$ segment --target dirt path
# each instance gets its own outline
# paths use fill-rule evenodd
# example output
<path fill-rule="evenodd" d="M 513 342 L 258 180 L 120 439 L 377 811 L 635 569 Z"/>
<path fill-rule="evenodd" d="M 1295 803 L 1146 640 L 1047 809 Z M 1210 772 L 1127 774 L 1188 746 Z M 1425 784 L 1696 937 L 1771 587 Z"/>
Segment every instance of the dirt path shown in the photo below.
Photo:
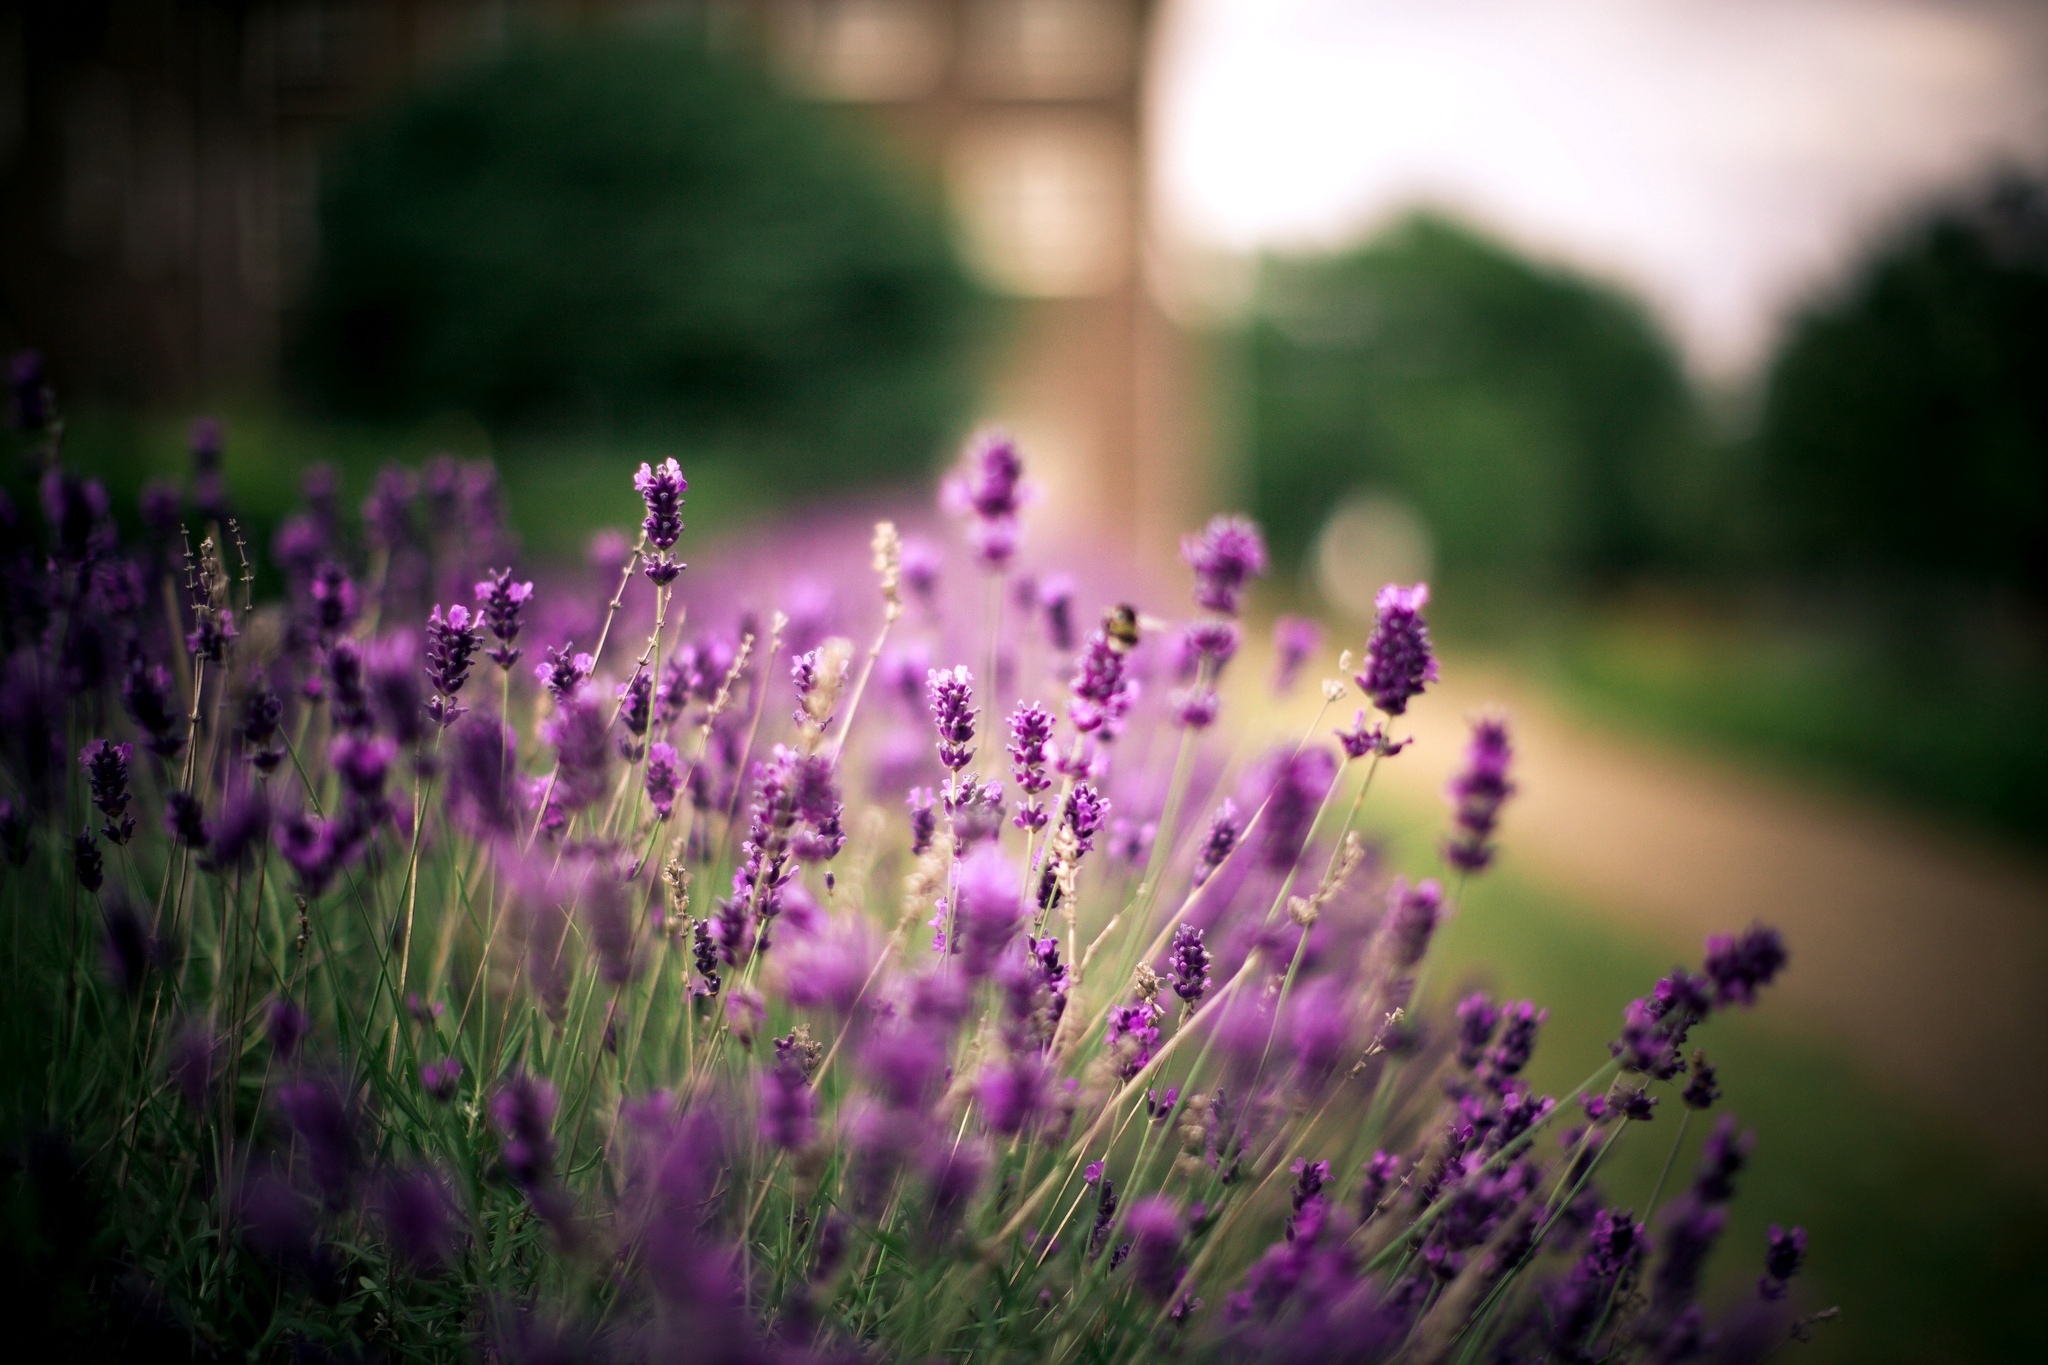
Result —
<path fill-rule="evenodd" d="M 1675 953 L 1696 954 L 1704 935 L 1764 919 L 1784 931 L 1793 957 L 1777 1005 L 1856 1050 L 1880 1079 L 1895 1079 L 2013 1156 L 2033 1160 L 2048 1130 L 2048 871 L 1912 822 L 1741 769 L 1592 729 L 1497 674 L 1446 669 L 1454 678 L 1413 711 L 1418 746 L 1386 770 L 1394 787 L 1412 799 L 1435 797 L 1462 751 L 1466 715 L 1499 701 L 1513 721 L 1520 792 L 1511 813 L 1511 856 L 1530 873 L 1629 921 L 1630 930 L 1669 942 Z"/>

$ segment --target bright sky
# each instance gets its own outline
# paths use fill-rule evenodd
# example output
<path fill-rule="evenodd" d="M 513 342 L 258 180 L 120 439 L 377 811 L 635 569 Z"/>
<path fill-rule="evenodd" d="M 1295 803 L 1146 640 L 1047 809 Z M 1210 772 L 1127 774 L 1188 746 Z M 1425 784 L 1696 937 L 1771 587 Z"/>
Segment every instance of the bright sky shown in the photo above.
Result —
<path fill-rule="evenodd" d="M 2048 162 L 2048 6 L 2001 0 L 1171 0 L 1156 67 L 1157 200 L 1168 239 L 1226 251 L 1346 242 L 1420 199 L 1453 208 L 1535 251 L 1625 281 L 1651 298 L 1703 371 L 1738 374 L 1761 358 L 1785 309 L 1837 276 L 1848 258 L 1905 203 L 2002 161 Z"/>

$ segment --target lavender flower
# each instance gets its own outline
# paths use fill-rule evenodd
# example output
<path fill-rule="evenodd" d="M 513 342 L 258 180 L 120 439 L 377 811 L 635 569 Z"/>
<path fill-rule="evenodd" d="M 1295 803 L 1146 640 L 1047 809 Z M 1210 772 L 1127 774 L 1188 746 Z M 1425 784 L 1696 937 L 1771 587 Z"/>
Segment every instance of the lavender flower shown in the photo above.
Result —
<path fill-rule="evenodd" d="M 1721 1093 L 1718 1083 L 1716 1070 L 1707 1060 L 1703 1052 L 1695 1051 L 1691 1059 L 1689 1079 L 1681 1094 L 1682 1102 L 1690 1108 L 1704 1110 L 1711 1107 L 1720 1097 Z"/>
<path fill-rule="evenodd" d="M 1377 1149 L 1366 1162 L 1362 1173 L 1359 1194 L 1359 1217 L 1361 1222 L 1369 1220 L 1381 1209 L 1399 1176 L 1402 1161 L 1397 1155 Z"/>
<path fill-rule="evenodd" d="M 1349 730 L 1340 729 L 1334 732 L 1348 759 L 1358 759 L 1369 755 L 1392 756 L 1402 751 L 1412 740 L 1394 741 L 1390 736 L 1388 728 L 1384 723 L 1367 724 L 1366 713 L 1361 710 L 1356 712 L 1353 724 Z"/>
<path fill-rule="evenodd" d="M 354 640 L 342 639 L 334 642 L 326 654 L 327 690 L 330 714 L 335 729 L 367 731 L 373 728 L 374 716 L 362 651 Z"/>
<path fill-rule="evenodd" d="M 1047 1092 L 1045 1066 L 1036 1056 L 1014 1056 L 985 1070 L 977 1084 L 977 1098 L 991 1128 L 1006 1136 L 1015 1136 L 1024 1131 L 1037 1119 L 1046 1106 Z"/>
<path fill-rule="evenodd" d="M 124 677 L 121 693 L 124 707 L 131 720 L 147 735 L 146 746 L 160 757 L 170 759 L 181 752 L 185 742 L 185 718 L 174 713 L 172 705 L 173 681 L 164 666 L 136 659 Z"/>
<path fill-rule="evenodd" d="M 212 845 L 205 863 L 213 871 L 245 865 L 263 846 L 269 834 L 273 816 L 269 799 L 262 786 L 238 781 L 229 787 L 212 830 Z"/>
<path fill-rule="evenodd" d="M 1234 617 L 1238 612 L 1243 592 L 1252 580 L 1264 574 L 1268 563 L 1264 541 L 1257 524 L 1241 516 L 1216 516 L 1200 534 L 1182 538 L 1182 557 L 1196 575 L 1195 601 L 1205 609 Z"/>
<path fill-rule="evenodd" d="M 929 788 L 916 788 L 908 794 L 912 840 L 911 853 L 913 857 L 920 857 L 930 850 L 936 834 L 938 813 L 938 804 Z"/>
<path fill-rule="evenodd" d="M 455 699 L 466 682 L 475 654 L 481 645 L 482 633 L 476 617 L 465 607 L 458 604 L 446 609 L 445 618 L 441 605 L 434 608 L 426 624 L 426 675 L 438 695 L 428 703 L 429 714 L 444 728 L 466 712 L 467 708 L 456 704 Z"/>
<path fill-rule="evenodd" d="M 1507 776 L 1512 753 L 1504 720 L 1484 717 L 1474 722 L 1463 768 L 1451 780 L 1445 792 L 1454 806 L 1454 830 L 1444 844 L 1444 856 L 1451 865 L 1472 873 L 1484 870 L 1491 863 L 1495 850 L 1492 841 L 1500 809 L 1516 789 Z"/>
<path fill-rule="evenodd" d="M 448 776 L 447 801 L 450 817 L 476 837 L 510 832 L 517 823 L 513 786 L 516 769 L 515 737 L 510 727 L 492 713 L 482 712 L 454 733 L 454 754 Z"/>
<path fill-rule="evenodd" d="M 1111 804 L 1092 784 L 1084 782 L 1076 785 L 1068 797 L 1062 813 L 1062 824 L 1073 833 L 1079 853 L 1085 854 L 1092 850 L 1096 837 L 1106 824 Z"/>
<path fill-rule="evenodd" d="M 937 550 L 924 539 L 912 537 L 902 540 L 900 570 L 904 583 L 927 611 L 934 610 L 942 561 Z"/>
<path fill-rule="evenodd" d="M 1192 687 L 1176 690 L 1170 697 L 1174 720 L 1181 727 L 1196 730 L 1204 729 L 1214 723 L 1220 711 L 1220 696 L 1213 687 Z"/>
<path fill-rule="evenodd" d="M 1014 440 L 1005 434 L 992 432 L 979 434 L 971 440 L 955 473 L 945 482 L 944 499 L 950 511 L 969 518 L 969 538 L 979 558 L 989 570 L 1002 571 L 1014 554 L 1020 538 L 1019 517 L 1024 503 L 1023 464 Z"/>
<path fill-rule="evenodd" d="M 99 738 L 81 750 L 80 761 L 87 772 L 92 802 L 106 819 L 101 831 L 109 841 L 117 845 L 124 845 L 135 832 L 135 819 L 127 813 L 129 799 L 129 766 L 133 749 L 128 745 Z"/>
<path fill-rule="evenodd" d="M 1276 664 L 1273 685 L 1273 692 L 1283 695 L 1291 691 L 1303 666 L 1323 647 L 1324 631 L 1318 622 L 1298 616 L 1282 616 L 1275 621 L 1273 639 Z"/>
<path fill-rule="evenodd" d="M 1270 768 L 1271 776 L 1263 816 L 1262 859 L 1268 867 L 1278 870 L 1290 867 L 1301 854 L 1321 806 L 1336 774 L 1337 762 L 1328 750 L 1318 747 L 1307 747 L 1278 758 Z"/>
<path fill-rule="evenodd" d="M 431 1272 L 443 1268 L 453 1260 L 460 1237 L 455 1204 L 443 1178 L 428 1169 L 388 1172 L 376 1185 L 373 1202 L 387 1238 L 399 1258 L 419 1270 Z"/>
<path fill-rule="evenodd" d="M 1210 985 L 1210 956 L 1204 944 L 1202 930 L 1192 924 L 1182 923 L 1175 928 L 1168 954 L 1168 977 L 1176 994 L 1191 1008 L 1197 1004 Z"/>
<path fill-rule="evenodd" d="M 1457 1043 L 1457 1058 L 1459 1065 L 1470 1071 L 1479 1065 L 1499 1023 L 1500 1013 L 1483 992 L 1476 992 L 1459 1001 L 1455 1013 L 1458 1024 Z"/>
<path fill-rule="evenodd" d="M 1017 870 L 995 845 L 980 845 L 960 863 L 955 880 L 954 919 L 957 929 L 953 949 L 961 954 L 963 967 L 971 979 L 985 978 L 995 967 L 998 957 L 1012 940 L 1023 919 L 1022 884 Z"/>
<path fill-rule="evenodd" d="M 1423 691 L 1426 684 L 1437 680 L 1438 672 L 1422 610 L 1429 597 L 1427 585 L 1418 583 L 1407 589 L 1390 584 L 1381 589 L 1376 600 L 1377 618 L 1366 646 L 1366 665 L 1356 678 L 1357 686 L 1389 717 L 1403 715 L 1409 702 Z"/>
<path fill-rule="evenodd" d="M 610 751 L 605 731 L 606 720 L 596 685 L 585 681 L 558 701 L 557 710 L 541 724 L 542 739 L 557 750 L 557 763 L 552 802 L 554 813 L 566 818 L 608 796 Z"/>
<path fill-rule="evenodd" d="M 672 813 L 675 800 L 680 790 L 682 776 L 676 751 L 672 745 L 657 740 L 650 746 L 643 776 L 645 791 L 659 819 L 666 821 Z"/>
<path fill-rule="evenodd" d="M 816 1097 L 800 1065 L 780 1061 L 763 1071 L 759 1084 L 760 1130 L 762 1140 L 784 1150 L 794 1151 L 809 1144 L 815 1132 Z"/>
<path fill-rule="evenodd" d="M 500 1134 L 500 1158 L 514 1182 L 531 1191 L 551 1179 L 556 1150 L 552 1130 L 558 1099 L 556 1089 L 546 1080 L 516 1071 L 502 1083 L 489 1102 L 490 1118 Z"/>
<path fill-rule="evenodd" d="M 103 882 L 103 858 L 98 849 L 93 831 L 88 825 L 74 840 L 74 871 L 81 889 L 90 894 L 98 892 Z"/>
<path fill-rule="evenodd" d="M 389 464 L 379 471 L 361 507 L 364 528 L 373 545 L 388 552 L 409 546 L 414 536 L 412 513 L 418 494 L 418 479 L 412 472 L 396 464 Z"/>
<path fill-rule="evenodd" d="M 1782 1299 L 1787 1292 L 1788 1283 L 1797 1273 L 1803 1263 L 1807 1242 L 1807 1234 L 1803 1228 L 1796 1226 L 1788 1230 L 1773 1222 L 1767 1230 L 1767 1244 L 1764 1275 L 1758 1281 L 1760 1296 L 1766 1299 Z"/>
<path fill-rule="evenodd" d="M 524 604 L 532 598 L 533 582 L 512 582 L 512 569 L 491 571 L 488 578 L 475 584 L 475 595 L 484 624 L 499 643 L 485 654 L 508 673 L 523 652 L 513 645 L 521 630 Z"/>
<path fill-rule="evenodd" d="M 709 921 L 702 919 L 692 920 L 693 964 L 700 977 L 701 993 L 705 995 L 716 995 L 721 985 L 721 978 L 717 968 L 720 958 L 717 944 L 713 940 Z M 699 988 L 693 988 L 694 995 Z"/>
<path fill-rule="evenodd" d="M 341 565 L 328 559 L 317 566 L 307 588 L 310 605 L 310 623 L 317 637 L 324 641 L 331 640 L 345 632 L 354 621 L 358 611 L 358 599 L 355 585 Z"/>
<path fill-rule="evenodd" d="M 1740 936 L 1717 935 L 1707 940 L 1706 974 L 1713 980 L 1717 1003 L 1754 1004 L 1756 990 L 1770 982 L 1785 965 L 1788 957 L 1781 937 L 1775 929 L 1757 923 Z"/>
<path fill-rule="evenodd" d="M 40 505 L 51 532 L 51 551 L 59 560 L 80 566 L 110 546 L 112 542 L 108 499 L 104 486 L 96 479 L 83 478 L 68 469 L 53 467 L 45 472 L 39 484 Z"/>
<path fill-rule="evenodd" d="M 1202 886 L 1230 855 L 1235 848 L 1242 832 L 1237 809 L 1233 802 L 1225 798 L 1214 813 L 1203 841 L 1193 877 L 1194 886 Z"/>
<path fill-rule="evenodd" d="M 1141 999 L 1133 1004 L 1112 1006 L 1108 1018 L 1107 1044 L 1118 1078 L 1128 1080 L 1149 1064 L 1161 1036 L 1157 1025 L 1164 1013 L 1152 999 Z"/>
<path fill-rule="evenodd" d="M 644 739 L 652 720 L 652 674 L 643 668 L 636 668 L 632 678 L 618 688 L 617 720 L 628 733 L 617 741 L 621 757 L 630 763 L 638 762 L 644 747 Z"/>
<path fill-rule="evenodd" d="M 1038 605 L 1044 617 L 1047 641 L 1053 650 L 1063 654 L 1073 649 L 1076 642 L 1073 607 L 1076 586 L 1071 574 L 1053 574 L 1040 581 L 1037 597 Z"/>
<path fill-rule="evenodd" d="M 671 456 L 656 467 L 644 462 L 634 478 L 634 487 L 645 503 L 646 513 L 642 525 L 654 554 L 648 557 L 643 571 L 659 587 L 672 582 L 686 566 L 669 555 L 684 528 L 681 510 L 688 485 L 677 462 Z"/>
<path fill-rule="evenodd" d="M 1395 878 L 1389 891 L 1385 933 L 1391 959 L 1398 969 L 1408 970 L 1420 963 L 1442 915 L 1443 908 L 1441 886 L 1433 879 L 1426 879 L 1411 887 L 1402 878 Z"/>
<path fill-rule="evenodd" d="M 535 675 L 558 703 L 571 695 L 594 672 L 595 662 L 591 655 L 584 653 L 572 653 L 574 642 L 566 642 L 561 648 L 547 647 L 545 661 L 534 668 Z"/>
<path fill-rule="evenodd" d="M 972 675 L 963 664 L 949 670 L 935 668 L 927 676 L 928 703 L 938 734 L 938 755 L 940 764 L 956 773 L 972 760 L 975 729 Z"/>
<path fill-rule="evenodd" d="M 1053 784 L 1046 770 L 1049 745 L 1053 734 L 1054 720 L 1050 712 L 1035 704 L 1020 704 L 1012 714 L 1009 721 L 1011 739 L 1009 747 L 1013 778 L 1023 795 L 1013 820 L 1018 829 L 1039 830 L 1047 823 L 1047 813 L 1037 797 Z"/>
<path fill-rule="evenodd" d="M 195 851 L 203 851 L 211 841 L 211 834 L 199 798 L 190 791 L 178 789 L 167 794 L 165 800 L 164 823 L 165 831 L 178 843 Z"/>
<path fill-rule="evenodd" d="M 1530 1001 L 1517 1001 L 1505 1005 L 1501 1011 L 1502 1026 L 1499 1041 L 1487 1055 L 1488 1066 L 1497 1076 L 1512 1076 L 1518 1074 L 1528 1063 L 1533 1053 L 1537 1030 L 1548 1018 L 1548 1011 L 1537 1007 Z"/>
<path fill-rule="evenodd" d="M 267 774 L 274 771 L 286 756 L 284 749 L 273 747 L 272 742 L 279 734 L 283 716 L 283 700 L 270 684 L 267 674 L 260 667 L 252 673 L 247 690 L 242 697 L 240 727 L 241 738 L 249 751 L 249 760 L 259 773 Z"/>
<path fill-rule="evenodd" d="M 1128 651 L 1136 642 L 1135 613 L 1126 608 L 1112 613 L 1104 626 L 1089 634 L 1070 684 L 1068 715 L 1077 730 L 1085 734 L 1099 732 L 1109 739 L 1118 735 L 1137 694 L 1135 683 L 1126 676 Z"/>
<path fill-rule="evenodd" d="M 1087 1246 L 1087 1257 L 1092 1260 L 1099 1256 L 1111 1232 L 1119 1203 L 1114 1179 L 1104 1174 L 1102 1161 L 1092 1162 L 1088 1169 L 1094 1173 L 1088 1177 L 1088 1184 L 1101 1179 L 1101 1187 L 1097 1197 L 1097 1211 Z"/>
<path fill-rule="evenodd" d="M 304 1154 L 315 1182 L 331 1210 L 343 1207 L 353 1183 L 358 1159 L 355 1123 L 346 1099 L 335 1084 L 325 1079 L 312 1079 L 284 1085 L 275 1092 L 278 1106 Z"/>
<path fill-rule="evenodd" d="M 1162 1304 L 1170 1297 L 1181 1277 L 1180 1252 L 1187 1233 L 1180 1212 L 1169 1199 L 1156 1195 L 1138 1201 L 1127 1214 L 1126 1227 L 1134 1245 L 1132 1280 L 1145 1295 Z"/>
<path fill-rule="evenodd" d="M 1734 1197 L 1734 1178 L 1744 1167 L 1754 1143 L 1754 1135 L 1740 1131 L 1734 1115 L 1724 1115 L 1702 1145 L 1699 1165 L 1692 1188 L 1693 1196 L 1705 1205 L 1725 1204 Z"/>
<path fill-rule="evenodd" d="M 272 1001 L 267 1016 L 266 1033 L 276 1059 L 282 1063 L 290 1062 L 307 1036 L 311 1033 L 313 1021 L 306 1011 L 288 998 L 280 997 Z"/>
<path fill-rule="evenodd" d="M 401 747 L 415 748 L 423 738 L 431 708 L 424 696 L 417 638 L 409 632 L 395 632 L 370 643 L 362 652 L 363 686 L 378 725 Z"/>

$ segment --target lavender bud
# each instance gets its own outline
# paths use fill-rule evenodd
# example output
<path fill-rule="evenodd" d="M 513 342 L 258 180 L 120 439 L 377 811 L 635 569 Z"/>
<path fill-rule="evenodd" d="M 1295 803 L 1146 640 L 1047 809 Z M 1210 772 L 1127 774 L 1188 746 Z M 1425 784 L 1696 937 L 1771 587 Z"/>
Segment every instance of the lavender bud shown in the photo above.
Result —
<path fill-rule="evenodd" d="M 475 584 L 474 591 L 485 626 L 499 643 L 485 655 L 508 673 L 523 653 L 513 646 L 522 628 L 524 604 L 532 598 L 533 582 L 512 582 L 512 569 L 489 571 L 490 577 Z"/>
<path fill-rule="evenodd" d="M 1403 715 L 1410 700 L 1422 692 L 1426 684 L 1437 680 L 1438 671 L 1422 610 L 1430 595 L 1426 583 L 1404 588 L 1391 584 L 1382 588 L 1376 600 L 1377 617 L 1366 647 L 1366 668 L 1356 676 L 1357 685 L 1385 715 Z"/>
<path fill-rule="evenodd" d="M 1192 924 L 1182 923 L 1175 928 L 1168 955 L 1168 975 L 1176 994 L 1190 1007 L 1197 1005 L 1210 984 L 1210 956 L 1203 942 L 1203 931 Z"/>
<path fill-rule="evenodd" d="M 103 858 L 98 849 L 94 833 L 88 825 L 74 840 L 74 868 L 80 887 L 88 893 L 97 893 L 103 883 Z"/>
<path fill-rule="evenodd" d="M 938 734 L 938 756 L 942 765 L 955 773 L 965 767 L 974 757 L 975 716 L 973 706 L 973 677 L 963 664 L 950 670 L 934 669 L 927 676 L 928 703 Z"/>
<path fill-rule="evenodd" d="M 1225 797 L 1212 817 L 1193 876 L 1194 885 L 1202 886 L 1235 849 L 1242 832 L 1237 809 L 1232 801 Z"/>
<path fill-rule="evenodd" d="M 107 820 L 101 831 L 114 845 L 125 844 L 135 831 L 135 820 L 126 813 L 130 798 L 128 769 L 133 750 L 130 745 L 99 738 L 81 750 L 80 760 L 88 775 L 92 803 Z"/>
<path fill-rule="evenodd" d="M 1275 672 L 1272 691 L 1283 695 L 1291 690 L 1303 666 L 1323 647 L 1324 633 L 1320 624 L 1310 619 L 1294 616 L 1282 616 L 1275 622 L 1274 631 Z"/>
<path fill-rule="evenodd" d="M 1232 616 L 1237 615 L 1244 589 L 1267 569 L 1267 558 L 1263 538 L 1256 524 L 1242 516 L 1217 516 L 1197 535 L 1183 537 L 1182 556 L 1196 576 L 1195 601 L 1205 609 Z"/>
<path fill-rule="evenodd" d="M 686 565 L 669 557 L 668 551 L 674 547 L 684 527 L 681 511 L 688 485 L 677 462 L 670 457 L 657 466 L 643 463 L 634 479 L 634 487 L 642 496 L 647 512 L 642 524 L 649 543 L 656 553 L 648 557 L 644 567 L 647 577 L 659 587 L 672 582 Z"/>
<path fill-rule="evenodd" d="M 1452 778 L 1445 791 L 1454 808 L 1454 827 L 1444 846 L 1444 857 L 1452 865 L 1474 874 L 1490 865 L 1495 851 L 1492 841 L 1501 808 L 1516 789 L 1507 776 L 1512 754 L 1505 723 L 1496 717 L 1475 721 L 1463 768 Z"/>
<path fill-rule="evenodd" d="M 466 681 L 482 637 L 476 618 L 466 607 L 458 604 L 445 610 L 437 604 L 426 623 L 426 675 L 438 695 L 428 703 L 429 714 L 443 727 L 451 724 L 468 710 L 453 701 Z"/>

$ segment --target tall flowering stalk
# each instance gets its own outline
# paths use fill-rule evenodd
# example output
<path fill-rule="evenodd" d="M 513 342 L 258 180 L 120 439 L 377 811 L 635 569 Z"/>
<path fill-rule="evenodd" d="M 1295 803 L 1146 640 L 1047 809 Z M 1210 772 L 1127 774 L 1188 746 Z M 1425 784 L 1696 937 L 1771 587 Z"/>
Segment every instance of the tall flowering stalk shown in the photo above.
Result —
<path fill-rule="evenodd" d="M 75 471 L 58 471 L 29 555 L 9 549 L 0 828 L 10 982 L 60 984 L 5 993 L 12 1120 L 79 1220 L 77 1244 L 111 1249 L 52 1301 L 94 1303 L 103 1330 L 209 1353 L 413 1354 L 424 1358 L 1039 1359 L 1683 1360 L 1720 1335 L 1722 1358 L 1757 1358 L 1794 1332 L 1806 1233 L 1781 1227 L 1743 1253 L 1737 1323 L 1710 1321 L 1704 1275 L 1744 1172 L 1769 1154 L 1719 1112 L 1690 1183 L 1632 1209 L 1605 1191 L 1610 1154 L 1643 1127 L 1719 1108 L 1722 1078 L 1698 1043 L 1722 1012 L 1752 1005 L 1787 964 L 1785 942 L 1765 925 L 1721 937 L 1630 1003 L 1585 1086 L 1549 1096 L 1530 1080 L 1547 1014 L 1537 1001 L 1438 1001 L 1417 986 L 1459 886 L 1385 875 L 1352 826 L 1325 818 L 1341 778 L 1401 751 L 1389 729 L 1436 674 L 1417 587 L 1388 589 L 1357 682 L 1373 705 L 1330 743 L 1311 732 L 1239 781 L 1203 776 L 1206 825 L 1176 847 L 1171 806 L 1238 738 L 1214 683 L 1241 643 L 1237 614 L 1265 559 L 1255 527 L 1223 518 L 1187 542 L 1199 619 L 1143 640 L 1136 606 L 1111 606 L 1084 636 L 1073 614 L 1095 587 L 1047 576 L 1006 639 L 1036 631 L 1072 680 L 1062 707 L 992 703 L 995 678 L 928 662 L 973 650 L 989 620 L 948 617 L 935 554 L 881 528 L 866 546 L 881 598 L 808 611 L 789 659 L 773 581 L 693 582 L 687 640 L 668 635 L 685 481 L 672 460 L 641 468 L 643 552 L 610 559 L 618 590 L 584 603 L 594 649 L 557 641 L 517 670 L 532 585 L 469 563 L 430 524 L 484 499 L 485 482 L 451 465 L 382 475 L 352 536 L 328 485 L 287 527 L 286 606 L 263 648 L 223 627 L 188 649 L 181 565 L 119 545 L 113 516 Z M 1016 567 L 1024 469 L 1013 443 L 977 441 L 950 491 L 984 566 Z M 1453 788 L 1448 863 L 1470 873 L 1491 861 L 1511 784 L 1506 729 L 1481 721 Z M 122 650 L 100 669 L 47 624 L 89 564 L 112 583 L 101 612 Z M 62 434 L 40 370 L 19 366 L 14 401 L 52 463 Z M 923 660 L 860 700 L 908 594 Z M 500 711 L 462 716 L 477 655 L 499 665 Z M 448 581 L 476 584 L 475 610 L 419 600 Z M 613 627 L 649 632 L 638 659 L 605 655 Z M 194 558 L 208 610 L 229 610 L 218 572 Z M 1282 637 L 1297 670 L 1318 647 L 1298 625 Z M 651 612 L 624 591 L 642 567 L 655 584 Z M 917 924 L 939 930 L 932 954 L 909 949 Z M 850 641 L 880 609 L 864 663 Z"/>

